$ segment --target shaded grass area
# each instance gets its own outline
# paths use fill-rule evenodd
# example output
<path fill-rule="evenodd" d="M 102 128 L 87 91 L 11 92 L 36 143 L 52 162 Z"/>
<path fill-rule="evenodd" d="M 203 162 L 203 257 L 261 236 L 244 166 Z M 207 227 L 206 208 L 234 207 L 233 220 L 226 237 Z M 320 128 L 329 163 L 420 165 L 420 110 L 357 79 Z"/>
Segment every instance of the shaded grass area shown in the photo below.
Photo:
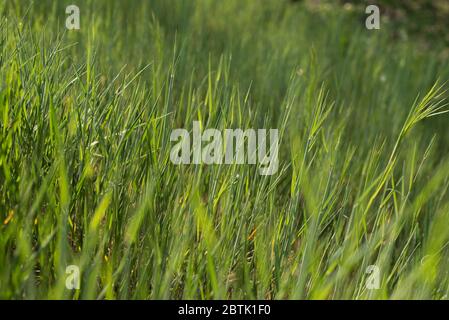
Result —
<path fill-rule="evenodd" d="M 327 299 L 446 298 L 449 291 L 448 263 L 448 143 L 447 116 L 443 112 L 448 65 L 439 56 L 439 42 L 425 52 L 415 42 L 394 39 L 388 23 L 379 31 L 365 31 L 364 22 L 345 10 L 307 11 L 302 4 L 292 5 L 289 1 L 267 0 L 263 2 L 234 0 L 77 1 L 81 11 L 81 31 L 65 31 L 65 7 L 72 2 L 11 0 L 0 4 L 0 146 L 0 298 L 149 299 L 188 298 L 213 299 Z M 174 166 L 169 159 L 171 130 L 191 127 L 193 121 L 200 121 L 204 128 L 278 128 L 280 132 L 280 169 L 275 176 L 259 176 L 256 165 Z M 81 269 L 81 288 L 77 292 L 65 289 L 67 265 L 78 265 Z M 380 290 L 366 290 L 367 266 L 376 264 L 382 273 Z"/>

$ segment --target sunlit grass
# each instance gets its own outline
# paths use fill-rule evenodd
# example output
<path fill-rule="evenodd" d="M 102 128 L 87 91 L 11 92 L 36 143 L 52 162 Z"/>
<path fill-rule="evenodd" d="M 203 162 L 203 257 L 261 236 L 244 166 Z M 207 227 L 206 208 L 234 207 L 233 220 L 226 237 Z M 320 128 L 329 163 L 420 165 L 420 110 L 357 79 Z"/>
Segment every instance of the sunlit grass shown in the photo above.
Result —
<path fill-rule="evenodd" d="M 19 0 L 11 0 L 0 4 L 0 264 L 0 298 L 31 299 L 180 299 L 329 299 L 446 298 L 449 293 L 449 227 L 445 224 L 449 217 L 449 140 L 445 102 L 449 65 L 439 58 L 437 42 L 432 50 L 423 50 L 415 40 L 395 40 L 386 23 L 380 31 L 367 31 L 356 10 L 306 11 L 303 6 L 280 0 L 254 1 L 228 0 L 80 1 L 81 31 L 65 31 L 65 1 L 37 1 L 28 7 Z M 261 176 L 253 165 L 173 165 L 170 161 L 170 132 L 176 128 L 190 128 L 194 120 L 209 128 L 278 128 L 280 133 L 279 170 L 274 176 Z M 66 290 L 66 266 L 78 265 L 82 273 L 80 291 Z M 378 265 L 382 283 L 378 290 L 366 290 L 367 266 Z"/>

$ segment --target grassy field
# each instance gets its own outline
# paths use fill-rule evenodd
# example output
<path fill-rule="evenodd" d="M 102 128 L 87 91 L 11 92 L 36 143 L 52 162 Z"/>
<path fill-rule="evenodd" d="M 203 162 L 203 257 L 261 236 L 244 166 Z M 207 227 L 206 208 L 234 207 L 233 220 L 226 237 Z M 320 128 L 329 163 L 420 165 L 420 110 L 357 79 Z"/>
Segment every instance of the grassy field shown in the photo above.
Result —
<path fill-rule="evenodd" d="M 319 7 L 279 0 L 191 0 L 114 1 L 108 0 L 49 1 L 8 0 L 0 2 L 0 299 L 447 299 L 449 294 L 449 115 L 444 114 L 449 67 L 446 49 L 438 42 L 408 36 L 384 22 L 379 30 L 366 30 L 364 8 L 327 6 Z M 172 165 L 170 133 L 177 127 L 191 130 L 193 121 L 200 121 L 204 128 L 279 128 L 279 170 L 272 176 L 260 176 L 255 165 Z M 65 8 L 74 2 L 81 10 L 81 30 L 72 32 L 65 28 Z M 66 268 L 73 264 L 81 269 L 80 290 L 66 289 Z M 378 268 L 381 286 L 373 290 L 367 287 L 372 264 Z"/>

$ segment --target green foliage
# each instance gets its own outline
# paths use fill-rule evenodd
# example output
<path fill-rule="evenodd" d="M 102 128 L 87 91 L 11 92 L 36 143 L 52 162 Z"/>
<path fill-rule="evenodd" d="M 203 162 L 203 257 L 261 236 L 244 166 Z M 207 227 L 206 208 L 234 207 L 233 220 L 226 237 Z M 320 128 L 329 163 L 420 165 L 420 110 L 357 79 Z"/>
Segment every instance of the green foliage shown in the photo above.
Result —
<path fill-rule="evenodd" d="M 307 11 L 304 5 L 276 0 L 257 1 L 167 0 L 141 1 L 80 0 L 81 31 L 65 31 L 65 8 L 71 1 L 37 1 L 25 7 L 23 0 L 10 0 L 0 4 L 0 278 L 0 299 L 122 299 L 213 298 L 326 299 L 447 298 L 449 291 L 449 229 L 445 223 L 449 217 L 449 140 L 444 102 L 449 67 L 438 53 L 438 42 L 427 52 L 413 41 L 392 41 L 390 25 L 378 31 L 366 31 L 363 21 L 344 10 Z M 197 120 L 208 128 L 280 128 L 280 170 L 273 176 L 259 176 L 256 165 L 203 165 L 175 166 L 169 161 L 171 131 L 176 128 L 188 128 Z M 78 265 L 81 269 L 81 290 L 71 291 L 65 287 L 67 265 Z M 380 290 L 366 290 L 367 266 L 375 264 L 380 268 L 382 280 Z"/>

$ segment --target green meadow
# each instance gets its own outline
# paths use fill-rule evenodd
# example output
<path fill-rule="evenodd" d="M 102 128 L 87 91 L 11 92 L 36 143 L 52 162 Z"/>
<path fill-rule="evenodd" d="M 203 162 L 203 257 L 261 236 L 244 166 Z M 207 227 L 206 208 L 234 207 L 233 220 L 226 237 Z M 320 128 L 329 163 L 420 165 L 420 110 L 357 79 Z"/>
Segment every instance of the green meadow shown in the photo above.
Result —
<path fill-rule="evenodd" d="M 283 0 L 129 0 L 125 1 L 101 0 L 5 0 L 0 3 L 0 299 L 447 299 L 449 294 L 449 114 L 445 114 L 449 72 L 449 52 L 444 41 L 399 28 L 386 16 L 382 16 L 381 30 L 365 29 L 365 6 L 330 3 L 321 5 Z M 279 129 L 279 168 L 274 175 L 260 175 L 257 164 L 202 164 L 174 165 L 170 160 L 172 130 L 182 127 L 190 131 L 195 120 L 204 128 Z M 66 6 L 75 4 L 80 8 L 80 30 L 66 30 Z M 80 285 L 78 290 L 67 289 L 68 265 L 80 268 Z"/>

